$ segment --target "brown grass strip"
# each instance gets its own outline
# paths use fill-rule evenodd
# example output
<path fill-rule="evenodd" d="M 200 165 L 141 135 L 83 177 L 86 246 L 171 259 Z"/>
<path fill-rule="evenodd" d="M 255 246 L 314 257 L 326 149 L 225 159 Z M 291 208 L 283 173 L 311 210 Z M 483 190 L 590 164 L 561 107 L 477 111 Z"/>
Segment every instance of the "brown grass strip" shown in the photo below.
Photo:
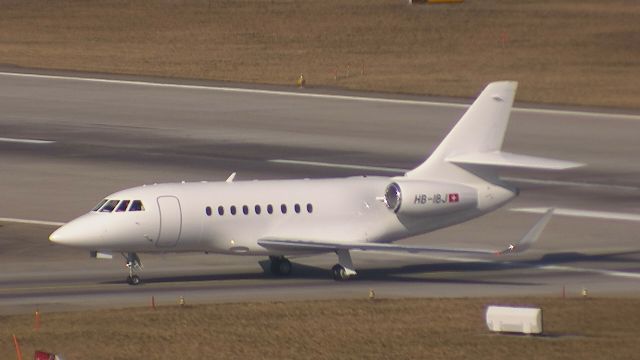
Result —
<path fill-rule="evenodd" d="M 0 359 L 12 359 L 11 334 L 15 333 L 21 342 L 25 356 L 30 356 L 36 348 L 59 353 L 67 359 L 243 359 L 251 358 L 308 359 L 386 359 L 390 358 L 473 359 L 627 359 L 637 358 L 640 348 L 637 337 L 640 332 L 640 299 L 618 299 L 503 298 L 499 299 L 454 299 L 346 300 L 223 304 L 195 306 L 159 306 L 156 311 L 149 308 L 53 313 L 42 312 L 42 327 L 39 332 L 33 332 L 33 315 L 0 316 Z M 484 310 L 489 304 L 537 306 L 544 310 L 545 336 L 537 337 L 495 334 L 488 332 L 484 323 Z"/>
<path fill-rule="evenodd" d="M 4 1 L 0 13 L 0 63 L 28 67 L 235 81 L 294 85 L 299 75 L 304 74 L 308 85 L 406 93 L 472 97 L 489 81 L 507 79 L 521 81 L 519 101 L 638 108 L 640 94 L 640 8 L 635 0 L 594 1 L 590 0 L 531 1 L 511 0 L 466 0 L 463 4 L 411 5 L 401 0 L 336 0 L 316 1 L 294 0 L 258 0 L 70 1 Z"/>

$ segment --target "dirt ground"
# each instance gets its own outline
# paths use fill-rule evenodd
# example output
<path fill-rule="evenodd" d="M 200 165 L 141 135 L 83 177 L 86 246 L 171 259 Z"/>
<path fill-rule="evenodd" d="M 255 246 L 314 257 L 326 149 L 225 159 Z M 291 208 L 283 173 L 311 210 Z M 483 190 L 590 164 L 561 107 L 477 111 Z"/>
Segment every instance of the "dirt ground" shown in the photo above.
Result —
<path fill-rule="evenodd" d="M 175 305 L 144 308 L 67 313 L 41 313 L 41 329 L 34 332 L 34 315 L 0 316 L 0 359 L 15 358 L 12 333 L 17 337 L 25 358 L 31 358 L 36 349 L 59 353 L 67 360 L 82 359 L 247 359 L 255 358 L 304 359 L 470 359 L 627 359 L 638 358 L 640 351 L 637 335 L 640 331 L 640 299 L 519 298 L 515 299 L 456 299 L 348 300 L 231 304 L 180 307 Z M 489 304 L 534 306 L 543 308 L 544 336 L 502 335 L 488 332 L 484 320 L 484 310 Z"/>
<path fill-rule="evenodd" d="M 632 108 L 640 108 L 640 7 L 635 0 L 569 0 L 547 1 L 495 0 L 467 0 L 460 4 L 410 6 L 407 0 L 226 0 L 102 1 L 60 0 L 56 1 L 3 0 L 0 15 L 0 65 L 86 71 L 293 85 L 302 72 L 309 87 L 333 87 L 405 93 L 474 97 L 488 81 L 509 79 L 520 81 L 519 101 Z"/>

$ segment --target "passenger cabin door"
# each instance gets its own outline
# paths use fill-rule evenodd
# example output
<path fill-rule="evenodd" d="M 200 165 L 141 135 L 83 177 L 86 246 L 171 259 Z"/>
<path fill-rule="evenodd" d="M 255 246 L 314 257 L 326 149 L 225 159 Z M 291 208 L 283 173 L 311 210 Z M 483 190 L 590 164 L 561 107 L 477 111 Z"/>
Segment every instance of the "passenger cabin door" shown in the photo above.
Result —
<path fill-rule="evenodd" d="M 182 214 L 179 199 L 173 196 L 162 196 L 157 198 L 157 202 L 159 207 L 160 225 L 159 236 L 156 245 L 157 247 L 168 248 L 175 247 L 180 239 L 182 224 Z"/>

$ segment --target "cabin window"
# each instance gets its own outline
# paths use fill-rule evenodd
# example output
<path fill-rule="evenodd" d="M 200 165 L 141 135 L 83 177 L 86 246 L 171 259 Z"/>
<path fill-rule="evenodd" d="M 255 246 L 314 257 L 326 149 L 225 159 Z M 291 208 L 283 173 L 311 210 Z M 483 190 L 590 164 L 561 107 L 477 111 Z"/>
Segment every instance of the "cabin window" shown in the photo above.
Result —
<path fill-rule="evenodd" d="M 246 216 L 247 214 L 248 216 L 249 210 L 247 205 L 243 205 L 242 210 L 243 208 L 243 212 Z"/>
<path fill-rule="evenodd" d="M 218 213 L 220 216 L 224 215 L 224 208 L 223 206 L 219 206 L 218 209 Z"/>
<path fill-rule="evenodd" d="M 211 207 L 207 206 L 205 209 L 205 212 L 207 216 L 211 216 L 212 215 L 212 211 Z"/>
<path fill-rule="evenodd" d="M 100 201 L 92 210 L 93 211 L 98 211 L 108 200 L 109 199 L 104 199 Z"/>
<path fill-rule="evenodd" d="M 138 200 L 134 200 L 131 205 L 129 209 L 129 211 L 144 211 L 145 209 L 143 204 L 142 201 Z"/>
<path fill-rule="evenodd" d="M 123 200 L 118 206 L 115 211 L 118 212 L 122 212 L 126 211 L 127 208 L 130 202 L 130 200 Z"/>
<path fill-rule="evenodd" d="M 299 204 L 295 204 L 294 207 L 295 212 L 299 214 L 301 210 L 301 208 Z"/>
<path fill-rule="evenodd" d="M 260 205 L 255 205 L 255 208 L 254 209 L 256 214 L 259 215 L 261 213 L 261 209 Z"/>
<path fill-rule="evenodd" d="M 236 215 L 236 208 L 235 206 L 231 206 L 230 209 L 230 211 L 232 215 Z"/>
<path fill-rule="evenodd" d="M 308 213 L 312 213 L 313 211 L 313 207 L 311 203 L 308 203 L 306 206 L 307 211 Z"/>
<path fill-rule="evenodd" d="M 267 210 L 268 214 L 272 214 L 273 212 L 273 206 L 270 204 L 267 205 Z"/>
<path fill-rule="evenodd" d="M 119 200 L 109 200 L 100 211 L 101 212 L 112 212 L 115 208 L 119 202 Z"/>
<path fill-rule="evenodd" d="M 282 204 L 281 207 L 281 212 L 282 214 L 286 214 L 287 212 L 287 208 L 285 204 Z"/>

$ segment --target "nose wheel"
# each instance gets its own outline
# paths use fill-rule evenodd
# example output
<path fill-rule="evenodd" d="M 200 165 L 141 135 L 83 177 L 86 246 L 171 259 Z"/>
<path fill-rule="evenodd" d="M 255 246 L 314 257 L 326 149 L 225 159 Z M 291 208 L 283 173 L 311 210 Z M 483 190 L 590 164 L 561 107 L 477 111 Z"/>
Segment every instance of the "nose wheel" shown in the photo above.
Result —
<path fill-rule="evenodd" d="M 127 260 L 125 266 L 128 268 L 129 274 L 127 277 L 126 282 L 130 285 L 137 285 L 141 284 L 142 280 L 135 272 L 137 271 L 141 271 L 143 267 L 139 257 L 136 253 L 122 253 L 123 257 Z"/>
<path fill-rule="evenodd" d="M 130 285 L 139 285 L 141 282 L 141 280 L 139 276 L 134 274 L 135 275 L 129 275 L 127 278 L 127 283 Z"/>

